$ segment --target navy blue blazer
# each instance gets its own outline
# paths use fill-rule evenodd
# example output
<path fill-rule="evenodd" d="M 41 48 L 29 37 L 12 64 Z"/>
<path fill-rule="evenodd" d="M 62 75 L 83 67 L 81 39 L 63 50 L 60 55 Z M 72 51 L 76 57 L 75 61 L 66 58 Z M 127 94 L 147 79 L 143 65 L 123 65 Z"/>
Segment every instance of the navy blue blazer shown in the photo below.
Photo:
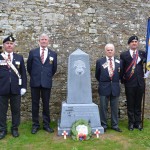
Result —
<path fill-rule="evenodd" d="M 9 69 L 7 65 L 0 65 L 0 95 L 15 94 L 20 94 L 21 87 L 22 88 L 28 89 L 27 88 L 27 80 L 26 71 L 23 58 L 21 55 L 14 53 L 13 54 L 13 59 L 12 63 L 16 68 L 21 76 L 22 80 L 22 85 L 19 85 L 19 79 L 15 72 L 10 68 Z M 0 57 L 0 61 L 5 59 L 2 56 L 1 54 Z M 18 66 L 18 61 L 21 64 L 19 65 Z M 11 90 L 11 94 L 10 92 Z"/>
<path fill-rule="evenodd" d="M 99 95 L 102 96 L 110 96 L 112 94 L 114 96 L 119 96 L 120 94 L 120 86 L 119 82 L 120 76 L 120 61 L 118 59 L 114 58 L 115 63 L 115 67 L 114 74 L 112 80 L 113 81 L 111 81 L 108 70 L 108 67 L 103 67 L 103 64 L 105 64 L 107 60 L 106 57 L 104 57 L 102 58 L 97 60 L 96 65 L 96 69 L 95 76 L 96 78 L 99 82 L 99 89 L 98 87 Z"/>
<path fill-rule="evenodd" d="M 130 68 L 130 69 L 127 73 L 126 70 L 131 63 L 133 59 L 130 54 L 130 53 L 129 49 L 128 51 L 122 52 L 120 56 L 120 58 L 122 62 L 122 67 L 121 78 L 121 82 L 125 84 L 125 86 L 130 87 L 140 86 L 143 87 L 145 86 L 144 79 L 143 63 L 145 63 L 146 59 L 146 54 L 145 52 L 140 50 L 138 51 L 138 55 L 141 59 L 139 63 L 138 61 L 138 65 L 137 63 L 134 71 L 134 73 L 130 79 L 129 76 L 132 68 Z"/>
<path fill-rule="evenodd" d="M 49 49 L 48 50 L 48 55 L 44 63 L 45 64 L 42 64 L 40 54 L 40 47 L 35 49 L 34 49 L 29 52 L 29 56 L 27 62 L 27 70 L 30 76 L 30 86 L 33 87 L 41 87 L 39 86 L 46 88 L 51 88 L 52 86 L 52 78 L 55 73 L 56 73 L 57 69 L 57 54 L 53 51 Z M 49 60 L 52 58 L 53 58 L 53 61 Z"/>

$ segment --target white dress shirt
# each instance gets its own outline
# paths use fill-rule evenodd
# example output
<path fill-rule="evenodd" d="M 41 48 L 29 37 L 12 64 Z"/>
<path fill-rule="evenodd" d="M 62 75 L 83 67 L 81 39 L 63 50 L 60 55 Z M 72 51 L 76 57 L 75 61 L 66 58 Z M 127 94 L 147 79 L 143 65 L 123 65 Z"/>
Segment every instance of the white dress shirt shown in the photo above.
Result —
<path fill-rule="evenodd" d="M 13 52 L 10 53 L 11 63 L 13 60 Z M 6 59 L 8 59 L 8 55 L 9 53 L 5 51 L 4 53 L 6 57 Z"/>

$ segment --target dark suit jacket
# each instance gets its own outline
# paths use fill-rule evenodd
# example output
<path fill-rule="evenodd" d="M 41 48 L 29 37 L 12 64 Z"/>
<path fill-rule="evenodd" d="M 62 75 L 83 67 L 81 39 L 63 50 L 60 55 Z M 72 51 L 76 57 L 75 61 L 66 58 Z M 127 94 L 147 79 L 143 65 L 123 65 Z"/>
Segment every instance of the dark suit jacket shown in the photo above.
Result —
<path fill-rule="evenodd" d="M 57 54 L 53 51 L 49 49 L 48 50 L 48 55 L 46 59 L 44 64 L 42 64 L 40 54 L 40 48 L 35 48 L 37 49 L 34 49 L 29 52 L 29 56 L 27 62 L 27 69 L 30 76 L 30 86 L 33 87 L 41 87 L 39 86 L 46 88 L 51 88 L 52 86 L 52 78 L 55 73 L 57 69 Z M 50 61 L 50 57 L 53 57 L 53 61 Z"/>
<path fill-rule="evenodd" d="M 126 70 L 131 63 L 133 59 L 132 58 L 129 51 L 130 50 L 126 51 L 122 53 L 121 52 L 120 58 L 122 62 L 122 69 L 123 67 L 121 74 L 121 79 L 122 83 L 124 83 L 126 87 L 144 86 L 145 84 L 144 82 L 144 78 L 143 63 L 145 63 L 146 59 L 146 55 L 144 51 L 139 50 L 138 53 L 138 55 L 141 59 L 139 63 L 135 65 L 137 66 L 136 67 L 134 73 L 130 79 L 129 78 L 129 74 L 130 76 L 131 68 L 127 73 Z"/>
<path fill-rule="evenodd" d="M 99 94 L 102 96 L 108 96 L 112 94 L 114 96 L 119 96 L 120 94 L 120 86 L 119 82 L 120 76 L 120 63 L 116 62 L 118 61 L 121 62 L 117 59 L 114 59 L 115 63 L 115 67 L 114 74 L 112 80 L 112 82 L 109 76 L 108 67 L 104 68 L 103 65 L 107 61 L 105 56 L 104 58 L 102 58 L 98 60 L 97 59 L 96 65 L 96 69 L 95 76 L 96 78 L 99 82 Z"/>
<path fill-rule="evenodd" d="M 20 94 L 20 90 L 21 88 L 25 88 L 26 90 L 27 86 L 27 80 L 26 71 L 23 58 L 21 55 L 14 53 L 13 54 L 13 62 L 12 60 L 13 65 L 17 68 L 18 71 L 21 76 L 22 80 L 22 85 L 19 85 L 19 79 L 15 72 L 10 68 L 9 69 L 7 65 L 0 65 L 0 95 L 5 95 L 10 94 L 10 88 L 11 90 L 11 94 Z M 0 54 L 0 60 L 4 60 L 4 59 Z M 17 65 L 17 62 L 20 62 L 20 65 Z"/>

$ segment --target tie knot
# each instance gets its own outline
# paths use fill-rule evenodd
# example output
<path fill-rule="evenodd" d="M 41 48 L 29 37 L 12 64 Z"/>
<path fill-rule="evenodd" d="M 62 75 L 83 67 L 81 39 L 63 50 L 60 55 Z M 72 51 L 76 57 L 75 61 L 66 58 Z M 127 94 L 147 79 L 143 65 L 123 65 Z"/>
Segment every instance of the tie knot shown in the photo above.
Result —
<path fill-rule="evenodd" d="M 134 58 L 136 56 L 136 52 L 134 50 L 133 53 L 132 57 Z"/>
<path fill-rule="evenodd" d="M 112 58 L 109 58 L 109 61 L 112 61 Z"/>

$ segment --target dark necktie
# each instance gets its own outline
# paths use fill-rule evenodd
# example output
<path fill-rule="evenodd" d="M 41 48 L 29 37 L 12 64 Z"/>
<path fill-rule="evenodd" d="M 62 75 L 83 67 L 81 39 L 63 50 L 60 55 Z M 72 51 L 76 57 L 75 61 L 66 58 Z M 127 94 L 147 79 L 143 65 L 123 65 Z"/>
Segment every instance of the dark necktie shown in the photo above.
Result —
<path fill-rule="evenodd" d="M 11 57 L 9 52 L 8 56 L 8 60 L 11 61 Z"/>
<path fill-rule="evenodd" d="M 132 58 L 134 59 L 136 56 L 136 54 L 134 50 L 133 53 Z"/>
<path fill-rule="evenodd" d="M 11 62 L 11 57 L 9 52 L 8 55 L 8 61 Z M 10 68 L 9 64 L 7 64 L 8 68 Z"/>
<path fill-rule="evenodd" d="M 42 49 L 41 57 L 41 61 L 43 65 L 44 63 L 44 49 Z"/>

